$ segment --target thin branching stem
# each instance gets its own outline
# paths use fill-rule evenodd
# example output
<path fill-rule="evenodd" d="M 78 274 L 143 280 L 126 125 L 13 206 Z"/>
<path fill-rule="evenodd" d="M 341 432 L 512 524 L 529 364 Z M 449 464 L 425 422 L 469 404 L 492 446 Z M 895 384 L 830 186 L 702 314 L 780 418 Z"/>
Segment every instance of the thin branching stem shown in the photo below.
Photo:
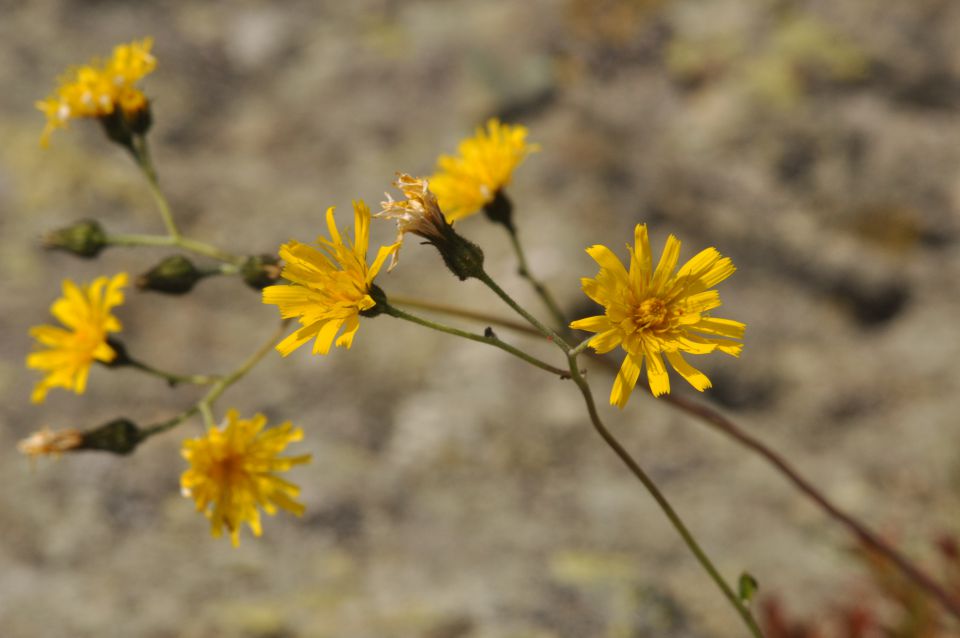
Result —
<path fill-rule="evenodd" d="M 555 367 L 527 353 L 512 346 L 498 338 L 491 329 L 482 335 L 462 330 L 423 318 L 406 312 L 386 303 L 383 308 L 383 312 L 393 317 L 405 320 L 435 330 L 477 342 L 493 346 L 521 359 L 534 366 L 563 378 L 568 378 L 569 374 L 566 370 Z"/>
<path fill-rule="evenodd" d="M 623 446 L 605 426 L 599 416 L 590 387 L 578 368 L 576 355 L 570 354 L 568 359 L 571 378 L 581 391 L 594 429 L 653 497 L 677 532 L 700 564 L 738 613 L 754 638 L 764 638 L 762 633 L 748 608 L 743 604 L 730 586 L 723 578 L 670 503 L 652 480 Z"/>
<path fill-rule="evenodd" d="M 220 249 L 210 244 L 179 235 L 175 237 L 168 235 L 134 234 L 109 234 L 106 238 L 107 245 L 129 247 L 145 246 L 162 247 L 177 247 L 195 254 L 211 258 L 235 266 L 239 266 L 245 258 Z"/>
<path fill-rule="evenodd" d="M 781 455 L 740 428 L 732 421 L 709 406 L 675 395 L 668 395 L 662 398 L 673 406 L 732 438 L 736 442 L 761 456 L 832 518 L 843 525 L 866 546 L 888 560 L 903 574 L 929 595 L 940 602 L 952 615 L 960 620 L 960 602 L 932 578 L 865 525 L 838 507 L 788 463 Z"/>
<path fill-rule="evenodd" d="M 507 229 L 510 240 L 518 261 L 518 274 L 529 282 L 549 311 L 559 331 L 562 332 L 566 330 L 566 323 L 563 312 L 549 290 L 540 280 L 535 277 L 530 269 L 521 243 L 516 228 L 511 225 Z"/>
<path fill-rule="evenodd" d="M 542 335 L 560 347 L 565 353 L 570 350 L 570 346 L 561 335 L 546 326 L 521 306 L 494 281 L 486 272 L 482 272 L 478 278 L 510 307 L 527 321 Z"/>
<path fill-rule="evenodd" d="M 152 375 L 164 380 L 171 386 L 182 384 L 207 385 L 213 384 L 218 380 L 218 376 L 208 375 L 182 375 L 161 370 L 143 362 L 130 358 L 128 354 L 128 360 L 125 365 L 131 367 L 144 373 Z"/>
<path fill-rule="evenodd" d="M 216 423 L 213 413 L 213 406 L 216 400 L 231 386 L 247 375 L 265 356 L 271 352 L 283 335 L 291 319 L 285 319 L 280 324 L 278 328 L 258 349 L 231 372 L 215 381 L 212 386 L 204 396 L 192 406 L 172 419 L 142 429 L 140 433 L 140 441 L 160 433 L 165 432 L 176 427 L 198 413 L 202 415 L 206 427 L 215 427 Z"/>
<path fill-rule="evenodd" d="M 950 594 L 928 574 L 861 522 L 835 504 L 778 453 L 770 447 L 746 432 L 733 421 L 709 406 L 677 395 L 670 394 L 659 398 L 682 412 L 727 435 L 734 441 L 762 457 L 802 493 L 809 498 L 828 516 L 846 527 L 856 538 L 885 558 L 905 576 L 938 602 L 956 618 L 960 620 L 960 601 Z M 450 306 L 434 306 L 434 310 L 453 316 L 479 320 L 491 325 L 512 329 L 526 334 L 537 335 L 539 331 L 529 326 L 516 324 L 491 315 L 466 311 Z M 618 365 L 611 359 L 597 358 L 604 366 L 615 372 Z M 581 351 L 592 337 L 580 343 L 573 351 Z"/>

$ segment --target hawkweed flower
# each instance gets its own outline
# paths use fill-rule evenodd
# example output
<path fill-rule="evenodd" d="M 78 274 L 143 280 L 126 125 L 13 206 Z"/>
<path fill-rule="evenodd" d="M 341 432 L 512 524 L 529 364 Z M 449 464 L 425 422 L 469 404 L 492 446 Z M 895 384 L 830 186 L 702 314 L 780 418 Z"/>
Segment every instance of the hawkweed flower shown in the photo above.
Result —
<path fill-rule="evenodd" d="M 437 198 L 430 188 L 428 179 L 414 178 L 407 174 L 398 173 L 394 186 L 403 192 L 407 199 L 396 202 L 388 192 L 386 201 L 381 203 L 382 211 L 377 214 L 377 218 L 396 219 L 398 228 L 396 249 L 391 260 L 390 271 L 396 266 L 400 247 L 405 233 L 412 233 L 419 236 L 438 249 L 446 265 L 462 280 L 476 276 L 482 271 L 483 254 L 479 247 L 459 235 L 448 222 L 438 203 Z"/>
<path fill-rule="evenodd" d="M 33 459 L 40 456 L 50 456 L 57 457 L 64 453 L 79 448 L 83 443 L 83 435 L 80 430 L 73 428 L 54 431 L 48 427 L 45 427 L 17 443 L 17 451 Z"/>
<path fill-rule="evenodd" d="M 497 118 L 491 118 L 486 125 L 486 129 L 478 127 L 473 137 L 464 140 L 459 144 L 457 156 L 442 155 L 438 161 L 438 170 L 430 179 L 431 186 L 448 221 L 453 222 L 476 212 L 493 202 L 505 187 L 510 184 L 513 172 L 529 153 L 539 151 L 539 146 L 525 142 L 528 132 L 524 126 L 502 124 Z"/>
<path fill-rule="evenodd" d="M 279 456 L 289 444 L 303 438 L 302 429 L 293 427 L 290 421 L 266 430 L 267 418 L 259 413 L 248 419 L 240 419 L 237 410 L 229 410 L 223 426 L 210 428 L 204 436 L 183 441 L 181 453 L 191 466 L 181 475 L 181 488 L 184 496 L 195 500 L 197 511 L 202 511 L 211 523 L 211 534 L 216 538 L 221 537 L 224 527 L 229 532 L 233 546 L 239 546 L 240 526 L 246 522 L 256 537 L 262 534 L 259 507 L 272 516 L 281 508 L 299 516 L 304 513 L 304 506 L 295 500 L 300 491 L 298 486 L 276 475 L 311 460 L 311 455 L 285 457 Z"/>
<path fill-rule="evenodd" d="M 373 263 L 368 266 L 366 262 L 369 238 L 370 211 L 366 204 L 360 201 L 353 203 L 355 223 L 355 237 L 352 245 L 344 241 L 335 224 L 333 207 L 328 209 L 326 218 L 330 239 L 318 237 L 319 248 L 293 241 L 281 246 L 279 254 L 285 265 L 280 275 L 293 285 L 272 285 L 263 289 L 263 303 L 277 305 L 283 318 L 298 318 L 302 327 L 279 343 L 276 348 L 285 357 L 315 336 L 313 354 L 327 354 L 335 338 L 337 346 L 349 348 L 359 327 L 360 312 L 371 310 L 377 304 L 371 295 L 374 280 L 385 260 L 396 249 L 395 245 L 381 247 Z"/>
<path fill-rule="evenodd" d="M 605 308 L 605 314 L 572 321 L 570 328 L 599 333 L 588 344 L 599 353 L 607 353 L 619 345 L 627 352 L 612 389 L 610 403 L 623 408 L 636 384 L 644 361 L 651 390 L 655 397 L 670 392 L 670 383 L 663 356 L 677 372 L 700 392 L 712 385 L 707 377 L 684 360 L 681 353 L 707 354 L 716 350 L 734 356 L 740 355 L 745 326 L 742 322 L 709 316 L 709 311 L 721 305 L 719 293 L 711 288 L 735 272 L 733 262 L 711 247 L 702 251 L 687 262 L 675 274 L 681 242 L 673 236 L 669 236 L 656 269 L 652 270 L 652 258 L 646 225 L 637 225 L 635 229 L 635 245 L 630 251 L 629 273 L 614 252 L 603 245 L 595 245 L 586 250 L 601 267 L 595 279 L 583 278 L 581 282 L 585 294 Z"/>
<path fill-rule="evenodd" d="M 46 99 L 36 103 L 36 107 L 46 115 L 46 126 L 41 136 L 41 144 L 46 147 L 53 132 L 59 128 L 65 128 L 70 120 L 82 118 L 107 118 L 119 112 L 127 122 L 134 123 L 144 119 L 148 106 L 148 99 L 135 84 L 155 69 L 157 59 L 150 53 L 152 38 L 146 38 L 142 40 L 116 46 L 111 57 L 107 61 L 93 60 L 89 64 L 71 69 L 59 79 L 59 85 L 55 92 Z"/>
<path fill-rule="evenodd" d="M 127 273 L 119 273 L 111 278 L 99 277 L 87 286 L 79 287 L 70 279 L 63 280 L 63 296 L 52 304 L 50 313 L 66 327 L 42 325 L 31 328 L 30 334 L 42 348 L 26 356 L 27 368 L 43 371 L 46 376 L 36 384 L 31 397 L 33 403 L 42 403 L 51 388 L 62 387 L 81 395 L 85 390 L 90 367 L 95 360 L 108 363 L 114 360 L 116 352 L 107 342 L 107 334 L 121 331 L 121 323 L 110 311 L 124 301 L 122 289 L 127 283 Z"/>

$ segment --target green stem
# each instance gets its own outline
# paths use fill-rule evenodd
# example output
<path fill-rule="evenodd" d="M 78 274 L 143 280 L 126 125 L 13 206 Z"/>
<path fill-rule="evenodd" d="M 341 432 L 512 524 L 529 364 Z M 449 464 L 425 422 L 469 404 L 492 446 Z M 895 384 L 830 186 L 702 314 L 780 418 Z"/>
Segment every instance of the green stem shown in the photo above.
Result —
<path fill-rule="evenodd" d="M 653 497 L 690 550 L 707 573 L 741 617 L 754 638 L 763 638 L 763 634 L 749 610 L 739 599 L 733 590 L 725 581 L 672 506 L 656 485 L 627 451 L 605 426 L 599 416 L 589 385 L 580 372 L 576 360 L 576 356 L 571 354 L 568 358 L 570 376 L 579 388 L 584 398 L 590 418 L 595 430 Z"/>
<path fill-rule="evenodd" d="M 249 373 L 266 355 L 270 353 L 282 336 L 291 320 L 284 319 L 276 331 L 249 357 L 236 369 L 215 383 L 208 393 L 201 399 L 200 403 L 206 404 L 212 407 L 213 403 L 222 395 L 225 390 Z"/>
<path fill-rule="evenodd" d="M 175 222 L 168 202 L 160 189 L 157 173 L 153 164 L 146 137 L 142 135 L 134 135 L 132 142 L 132 148 L 135 160 L 146 178 L 152 196 L 158 208 L 169 236 L 174 239 L 180 238 L 180 232 Z"/>
<path fill-rule="evenodd" d="M 565 353 L 570 350 L 570 346 L 559 334 L 547 327 L 534 317 L 514 300 L 484 271 L 477 277 L 515 311 L 525 319 L 544 336 L 558 345 Z"/>
<path fill-rule="evenodd" d="M 143 428 L 140 433 L 140 442 L 154 435 L 173 429 L 196 414 L 202 414 L 206 427 L 215 427 L 216 423 L 212 410 L 214 402 L 232 385 L 241 379 L 253 369 L 273 348 L 283 335 L 291 319 L 284 319 L 277 330 L 249 357 L 233 371 L 225 376 L 215 381 L 210 389 L 198 402 L 182 413 L 167 421 L 151 426 Z"/>
<path fill-rule="evenodd" d="M 244 261 L 243 257 L 224 251 L 210 244 L 178 235 L 179 236 L 140 234 L 110 234 L 105 238 L 108 245 L 129 247 L 142 246 L 171 247 L 178 247 L 184 250 L 236 266 L 241 265 Z"/>
<path fill-rule="evenodd" d="M 507 227 L 509 237 L 518 261 L 518 273 L 530 283 L 549 311 L 561 332 L 566 332 L 567 324 L 563 313 L 553 296 L 545 285 L 533 276 L 526 259 L 525 253 L 519 240 L 518 234 L 515 227 Z"/>
<path fill-rule="evenodd" d="M 468 332 L 413 315 L 388 304 L 383 304 L 383 312 L 393 317 L 401 319 L 435 330 L 477 342 L 482 343 L 496 347 L 541 369 L 564 378 L 569 378 L 569 372 L 550 365 L 502 341 L 490 329 L 483 335 Z"/>
<path fill-rule="evenodd" d="M 217 382 L 217 377 L 208 375 L 181 375 L 164 371 L 129 357 L 128 354 L 128 360 L 125 365 L 160 378 L 166 381 L 171 387 L 184 383 L 198 385 L 209 385 Z"/>
<path fill-rule="evenodd" d="M 390 298 L 391 303 L 395 303 L 400 305 L 472 320 L 491 325 L 496 325 L 516 331 L 535 335 L 540 334 L 527 324 L 468 309 L 413 298 L 398 296 L 391 293 Z"/>

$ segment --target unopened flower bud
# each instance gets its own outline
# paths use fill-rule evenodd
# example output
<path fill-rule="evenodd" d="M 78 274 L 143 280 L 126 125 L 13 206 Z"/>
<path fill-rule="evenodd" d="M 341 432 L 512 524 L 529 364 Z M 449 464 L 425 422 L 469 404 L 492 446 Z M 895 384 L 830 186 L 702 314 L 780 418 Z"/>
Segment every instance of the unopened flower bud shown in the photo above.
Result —
<path fill-rule="evenodd" d="M 109 451 L 118 454 L 128 454 L 134 450 L 143 438 L 140 430 L 137 425 L 125 418 L 118 418 L 94 429 L 82 432 L 82 441 L 77 449 Z"/>
<path fill-rule="evenodd" d="M 174 255 L 164 259 L 151 269 L 136 279 L 136 286 L 142 290 L 150 290 L 170 294 L 184 294 L 190 291 L 196 283 L 207 274 L 201 271 L 188 259 L 181 255 Z"/>
<path fill-rule="evenodd" d="M 279 260 L 276 256 L 267 254 L 250 256 L 241 267 L 241 273 L 244 281 L 247 285 L 256 290 L 260 290 L 269 285 L 275 284 L 280 277 L 282 270 L 279 264 Z"/>
<path fill-rule="evenodd" d="M 43 237 L 43 246 L 48 249 L 57 250 L 62 250 L 83 258 L 95 258 L 107 244 L 107 236 L 99 223 L 94 220 L 82 220 L 72 225 L 49 232 Z"/>

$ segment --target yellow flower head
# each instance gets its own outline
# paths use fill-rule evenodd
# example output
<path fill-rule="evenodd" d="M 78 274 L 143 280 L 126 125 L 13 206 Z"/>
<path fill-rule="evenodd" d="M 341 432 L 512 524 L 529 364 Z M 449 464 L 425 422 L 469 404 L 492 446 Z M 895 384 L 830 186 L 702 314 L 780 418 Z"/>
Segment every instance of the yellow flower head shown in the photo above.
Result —
<path fill-rule="evenodd" d="M 390 271 L 396 266 L 404 234 L 413 233 L 433 243 L 443 240 L 449 225 L 438 205 L 437 198 L 429 188 L 428 180 L 421 178 L 414 178 L 407 174 L 398 173 L 394 186 L 403 192 L 408 199 L 396 202 L 390 194 L 386 193 L 387 201 L 381 203 L 382 211 L 376 217 L 397 220 L 398 229 L 396 247 L 391 260 Z"/>
<path fill-rule="evenodd" d="M 630 251 L 629 273 L 616 255 L 605 246 L 595 245 L 586 250 L 601 267 L 595 279 L 584 278 L 581 283 L 585 294 L 605 308 L 605 314 L 573 321 L 569 327 L 598 333 L 588 344 L 599 353 L 609 352 L 619 344 L 627 353 L 611 391 L 610 402 L 623 409 L 638 379 L 642 363 L 646 361 L 647 375 L 652 393 L 657 397 L 670 391 L 669 377 L 661 355 L 665 355 L 672 367 L 697 390 L 702 391 L 711 386 L 709 379 L 685 361 L 680 353 L 705 354 L 718 350 L 733 356 L 739 356 L 745 325 L 738 321 L 709 317 L 709 311 L 721 305 L 719 293 L 711 288 L 735 272 L 734 264 L 712 247 L 700 252 L 673 274 L 679 259 L 680 241 L 670 235 L 655 271 L 652 267 L 652 258 L 646 225 L 636 225 L 634 247 Z"/>
<path fill-rule="evenodd" d="M 147 105 L 147 98 L 134 84 L 153 71 L 156 65 L 156 58 L 150 53 L 152 38 L 146 39 L 116 46 L 110 59 L 104 62 L 93 60 L 89 64 L 69 70 L 59 81 L 59 85 L 55 93 L 46 99 L 36 103 L 36 107 L 46 115 L 47 123 L 41 137 L 41 145 L 46 146 L 52 133 L 59 128 L 65 128 L 71 119 L 86 118 L 98 118 L 111 115 L 118 107 L 126 114 L 136 113 Z"/>
<path fill-rule="evenodd" d="M 209 429 L 205 436 L 183 441 L 181 453 L 191 466 L 181 475 L 181 488 L 184 495 L 195 500 L 197 511 L 202 511 L 210 521 L 212 536 L 220 537 L 224 527 L 229 531 L 233 545 L 238 546 L 241 525 L 246 522 L 257 537 L 262 533 L 259 507 L 272 516 L 279 507 L 300 516 L 304 511 L 304 506 L 295 500 L 300 491 L 298 487 L 275 474 L 312 460 L 310 455 L 279 457 L 289 443 L 303 439 L 303 432 L 289 422 L 264 430 L 267 420 L 261 413 L 250 419 L 239 419 L 237 410 L 229 410 L 223 427 Z"/>
<path fill-rule="evenodd" d="M 63 281 L 63 296 L 52 303 L 51 312 L 66 328 L 42 324 L 31 328 L 30 333 L 43 348 L 28 355 L 26 361 L 27 367 L 45 372 L 46 377 L 36 384 L 30 400 L 35 403 L 43 402 L 49 389 L 60 386 L 81 395 L 85 390 L 89 370 L 94 360 L 110 363 L 117 354 L 107 343 L 107 334 L 122 330 L 118 319 L 110 313 L 111 309 L 123 303 L 124 297 L 121 288 L 127 284 L 127 273 L 120 273 L 111 278 L 99 277 L 87 286 L 79 287 L 69 279 Z"/>
<path fill-rule="evenodd" d="M 39 456 L 59 456 L 63 453 L 80 447 L 83 442 L 83 435 L 80 430 L 73 428 L 55 431 L 47 426 L 17 443 L 17 448 L 19 452 L 34 459 Z"/>
<path fill-rule="evenodd" d="M 448 221 L 452 222 L 474 213 L 493 201 L 499 191 L 510 184 L 513 172 L 529 153 L 539 151 L 539 146 L 526 143 L 527 129 L 519 125 L 514 126 L 503 124 L 496 118 L 487 121 L 486 130 L 478 128 L 474 137 L 463 140 L 458 147 L 459 156 L 441 156 L 438 161 L 438 171 L 430 178 L 431 188 L 436 195 Z"/>
<path fill-rule="evenodd" d="M 284 318 L 298 318 L 302 327 L 277 345 L 277 350 L 286 356 L 312 338 L 316 337 L 313 354 L 327 354 L 335 338 L 337 346 L 349 348 L 358 329 L 360 312 L 374 307 L 376 303 L 370 294 L 373 282 L 387 256 L 396 249 L 396 245 L 381 247 L 373 263 L 368 266 L 366 261 L 369 239 L 370 211 L 364 202 L 360 201 L 353 204 L 355 223 L 355 238 L 352 246 L 344 242 L 335 224 L 333 206 L 327 210 L 327 222 L 330 238 L 318 237 L 319 248 L 293 241 L 281 246 L 279 253 L 285 264 L 281 276 L 293 285 L 270 285 L 263 290 L 263 303 L 277 305 Z M 342 327 L 343 333 L 337 338 Z"/>

